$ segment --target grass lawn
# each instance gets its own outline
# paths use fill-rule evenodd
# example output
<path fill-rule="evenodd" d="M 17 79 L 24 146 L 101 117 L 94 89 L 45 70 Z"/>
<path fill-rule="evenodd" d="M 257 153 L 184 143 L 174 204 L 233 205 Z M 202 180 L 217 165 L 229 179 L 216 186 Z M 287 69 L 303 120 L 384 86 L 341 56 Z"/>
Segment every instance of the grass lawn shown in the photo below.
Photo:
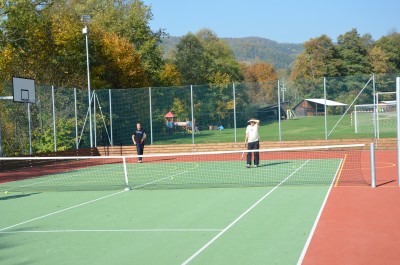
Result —
<path fill-rule="evenodd" d="M 325 116 L 313 116 L 287 120 L 282 120 L 280 130 L 278 122 L 266 124 L 261 124 L 260 131 L 259 130 L 261 141 L 279 141 L 279 130 L 281 133 L 281 141 L 300 140 L 321 140 L 325 139 Z M 341 116 L 332 115 L 327 117 L 327 129 L 328 139 L 343 139 L 366 138 L 374 138 L 373 126 L 371 121 L 371 133 L 356 133 L 351 123 L 350 115 L 346 115 L 342 119 Z M 194 135 L 194 143 L 198 144 L 205 143 L 235 142 L 235 129 L 231 128 L 226 128 L 222 131 L 216 130 L 204 130 Z M 192 144 L 192 134 L 186 134 L 180 133 L 175 134 L 168 138 L 163 138 L 159 140 L 155 136 L 154 144 Z M 245 137 L 245 128 L 236 128 L 236 142 L 243 142 Z M 387 133 L 380 133 L 380 138 L 389 138 L 396 137 L 396 128 L 393 128 L 393 132 Z"/>

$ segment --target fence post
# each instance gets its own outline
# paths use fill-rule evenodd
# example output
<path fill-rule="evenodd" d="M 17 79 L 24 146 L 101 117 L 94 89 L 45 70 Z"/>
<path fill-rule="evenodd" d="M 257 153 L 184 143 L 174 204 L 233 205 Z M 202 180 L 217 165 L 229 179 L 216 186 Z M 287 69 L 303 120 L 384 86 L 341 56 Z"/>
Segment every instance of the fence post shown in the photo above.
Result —
<path fill-rule="evenodd" d="M 233 81 L 233 97 L 234 113 L 234 141 L 236 144 L 237 140 L 237 132 L 236 128 L 237 130 L 236 111 L 236 98 L 235 93 L 236 95 L 235 90 L 235 84 Z"/>
<path fill-rule="evenodd" d="M 193 85 L 190 86 L 191 96 L 191 112 L 192 128 L 192 144 L 194 144 L 194 128 L 195 130 L 194 125 L 194 111 L 193 96 Z"/>
<path fill-rule="evenodd" d="M 57 140 L 56 123 L 56 119 L 55 102 L 55 96 L 54 85 L 52 85 L 52 101 L 53 119 L 53 129 L 54 147 L 54 152 L 57 152 Z"/>
<path fill-rule="evenodd" d="M 153 130 L 152 113 L 152 98 L 151 87 L 149 87 L 149 109 L 150 115 L 149 113 L 150 123 L 150 143 L 152 146 L 153 142 Z"/>
<path fill-rule="evenodd" d="M 278 123 L 279 127 L 278 125 L 279 133 L 279 141 L 283 140 L 282 139 L 281 134 L 281 114 L 280 97 L 280 81 L 279 78 L 277 83 L 278 87 L 278 115 Z"/>
<path fill-rule="evenodd" d="M 110 131 L 111 141 L 110 145 L 113 146 L 113 125 L 112 108 L 112 100 L 111 89 L 109 89 L 109 104 L 110 120 Z"/>
<path fill-rule="evenodd" d="M 75 125 L 76 141 L 76 149 L 79 149 L 79 145 L 78 132 L 78 125 L 77 108 L 77 95 L 76 88 L 74 88 L 74 103 L 75 119 Z"/>

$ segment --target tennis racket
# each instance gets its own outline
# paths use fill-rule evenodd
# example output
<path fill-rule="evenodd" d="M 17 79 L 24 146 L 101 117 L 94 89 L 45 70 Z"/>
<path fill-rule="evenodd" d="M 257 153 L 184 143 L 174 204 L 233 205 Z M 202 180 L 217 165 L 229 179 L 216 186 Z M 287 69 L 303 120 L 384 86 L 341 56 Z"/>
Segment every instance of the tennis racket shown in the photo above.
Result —
<path fill-rule="evenodd" d="M 243 151 L 241 155 L 241 158 L 240 159 L 242 160 L 244 156 L 245 151 Z M 246 142 L 244 145 L 244 149 L 246 149 Z"/>

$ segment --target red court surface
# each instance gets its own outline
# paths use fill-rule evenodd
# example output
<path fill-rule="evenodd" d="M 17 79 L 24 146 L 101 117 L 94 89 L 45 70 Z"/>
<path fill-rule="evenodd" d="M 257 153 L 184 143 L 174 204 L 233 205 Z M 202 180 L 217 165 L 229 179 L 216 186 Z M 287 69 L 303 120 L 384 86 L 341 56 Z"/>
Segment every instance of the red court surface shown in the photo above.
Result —
<path fill-rule="evenodd" d="M 397 155 L 395 151 L 376 151 L 376 188 L 365 186 L 336 187 L 332 189 L 305 256 L 302 264 L 307 265 L 315 264 L 334 265 L 382 264 L 387 265 L 400 264 L 400 189 L 397 176 Z M 365 177 L 369 183 L 370 172 L 366 169 L 368 165 L 368 161 L 363 160 Z"/>

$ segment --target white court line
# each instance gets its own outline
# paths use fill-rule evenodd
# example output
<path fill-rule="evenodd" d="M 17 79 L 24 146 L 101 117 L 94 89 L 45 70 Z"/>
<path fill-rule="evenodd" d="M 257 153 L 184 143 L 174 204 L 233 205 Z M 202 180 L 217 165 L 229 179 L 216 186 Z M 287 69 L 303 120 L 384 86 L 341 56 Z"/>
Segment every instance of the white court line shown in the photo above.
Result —
<path fill-rule="evenodd" d="M 124 232 L 122 233 L 131 232 L 185 232 L 211 232 L 220 231 L 223 229 L 204 228 L 206 229 L 71 229 L 43 230 L 38 230 L 16 231 L 0 231 L 0 234 L 8 234 L 31 233 L 81 233 L 102 232 L 100 233 L 107 232 Z"/>
<path fill-rule="evenodd" d="M 13 225 L 0 229 L 0 232 L 12 228 L 25 224 L 31 222 L 50 216 L 63 212 L 69 210 L 82 206 L 98 201 L 104 199 L 126 192 L 126 190 L 124 190 L 116 193 L 115 193 L 99 198 L 86 202 L 73 206 L 57 211 L 41 216 Z"/>
<path fill-rule="evenodd" d="M 151 185 L 158 182 L 168 179 L 171 179 L 169 178 L 173 177 L 190 172 L 188 171 L 182 171 L 184 172 L 179 172 L 162 178 L 149 182 L 147 182 L 147 183 L 132 187 L 132 189 L 138 189 L 146 186 Z"/>
<path fill-rule="evenodd" d="M 184 171 L 175 173 L 171 175 L 166 176 L 159 179 L 139 185 L 132 187 L 132 189 L 139 189 L 146 186 L 151 185 L 164 180 L 169 179 L 173 177 L 187 173 L 193 170 L 194 170 L 199 167 L 199 164 L 197 163 L 195 163 L 195 166 Z"/>
<path fill-rule="evenodd" d="M 308 160 L 304 163 L 298 168 L 283 180 L 266 194 L 250 207 L 232 222 L 213 238 L 202 247 L 185 261 L 180 265 L 186 265 L 201 253 L 209 246 L 226 232 L 232 227 L 248 213 L 266 198 L 279 187 L 290 178 L 310 161 L 311 160 Z"/>
<path fill-rule="evenodd" d="M 329 189 L 322 204 L 318 214 L 312 228 L 308 238 L 301 254 L 297 263 L 297 265 L 301 265 L 304 259 L 306 253 L 310 244 L 312 238 L 314 234 L 318 223 L 322 214 L 323 209 L 324 209 L 330 193 L 332 189 L 334 183 L 343 162 L 343 159 L 341 159 L 341 162 L 340 162 L 336 172 Z"/>

